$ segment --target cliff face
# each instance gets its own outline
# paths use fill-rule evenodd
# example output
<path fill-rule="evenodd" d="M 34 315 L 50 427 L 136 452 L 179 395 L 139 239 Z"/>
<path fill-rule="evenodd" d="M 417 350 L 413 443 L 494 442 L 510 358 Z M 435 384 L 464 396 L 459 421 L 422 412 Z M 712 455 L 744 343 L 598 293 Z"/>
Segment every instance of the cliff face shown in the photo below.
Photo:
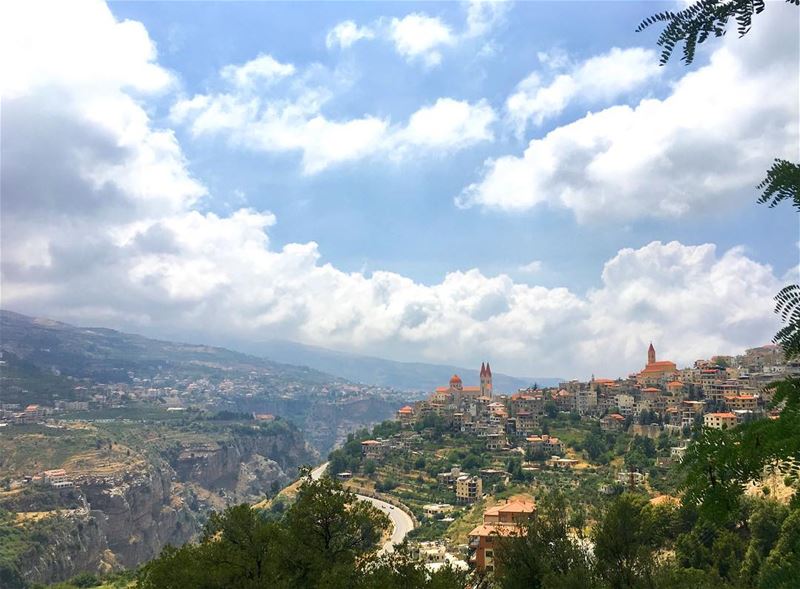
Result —
<path fill-rule="evenodd" d="M 399 407 L 397 403 L 378 397 L 367 396 L 360 398 L 334 402 L 312 402 L 307 399 L 260 398 L 241 401 L 237 406 L 237 410 L 246 412 L 265 413 L 289 416 L 305 433 L 306 438 L 321 455 L 325 456 L 346 438 L 347 434 L 362 428 L 369 427 L 386 419 L 391 418 Z"/>
<path fill-rule="evenodd" d="M 54 516 L 45 533 L 47 540 L 23 556 L 18 568 L 29 583 L 48 583 L 63 580 L 83 571 L 95 572 L 134 567 L 158 555 L 166 545 L 180 545 L 192 539 L 200 530 L 210 508 L 220 509 L 232 504 L 262 499 L 272 486 L 282 486 L 295 477 L 297 465 L 316 462 L 317 456 L 306 444 L 299 432 L 291 430 L 274 436 L 233 435 L 229 442 L 186 446 L 171 461 L 163 457 L 134 472 L 127 472 L 120 476 L 85 480 L 68 493 L 71 501 L 81 503 L 82 507 Z M 52 504 L 53 511 L 64 506 Z"/>
<path fill-rule="evenodd" d="M 23 555 L 19 567 L 27 580 L 42 582 L 52 580 L 69 578 L 76 571 L 88 570 L 93 571 L 105 569 L 103 558 L 108 552 L 107 540 L 99 521 L 84 510 L 63 519 L 58 526 L 52 526 L 48 531 L 47 542 L 41 545 L 41 550 L 32 550 Z"/>
<path fill-rule="evenodd" d="M 116 564 L 125 567 L 132 567 L 157 555 L 166 544 L 180 545 L 191 539 L 199 529 L 198 516 L 190 507 L 191 497 L 179 486 L 172 483 L 172 471 L 153 467 L 144 472 L 130 473 L 122 483 L 108 482 L 89 484 L 83 487 L 91 515 L 99 524 Z"/>
<path fill-rule="evenodd" d="M 261 500 L 274 484 L 282 487 L 296 477 L 295 469 L 302 464 L 314 464 L 318 459 L 318 454 L 306 444 L 299 432 L 291 430 L 281 435 L 265 436 L 237 436 L 228 444 L 214 444 L 192 445 L 184 447 L 172 464 L 178 480 L 211 491 L 222 491 L 229 503 Z"/>

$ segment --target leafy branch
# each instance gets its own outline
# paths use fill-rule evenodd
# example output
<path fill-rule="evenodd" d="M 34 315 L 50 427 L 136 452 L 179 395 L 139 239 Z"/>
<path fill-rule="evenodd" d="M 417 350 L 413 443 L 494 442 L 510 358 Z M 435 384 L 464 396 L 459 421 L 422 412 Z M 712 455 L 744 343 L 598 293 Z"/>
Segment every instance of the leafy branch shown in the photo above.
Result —
<path fill-rule="evenodd" d="M 751 28 L 753 15 L 763 12 L 766 0 L 702 0 L 678 12 L 667 11 L 655 14 L 643 20 L 635 30 L 640 33 L 654 24 L 667 23 L 656 43 L 662 50 L 659 63 L 664 66 L 669 60 L 677 44 L 684 41 L 682 61 L 689 65 L 694 59 L 697 45 L 706 41 L 710 36 L 721 37 L 725 35 L 728 22 L 733 18 L 736 22 L 739 37 L 746 35 Z M 800 6 L 800 0 L 786 0 L 786 2 Z"/>

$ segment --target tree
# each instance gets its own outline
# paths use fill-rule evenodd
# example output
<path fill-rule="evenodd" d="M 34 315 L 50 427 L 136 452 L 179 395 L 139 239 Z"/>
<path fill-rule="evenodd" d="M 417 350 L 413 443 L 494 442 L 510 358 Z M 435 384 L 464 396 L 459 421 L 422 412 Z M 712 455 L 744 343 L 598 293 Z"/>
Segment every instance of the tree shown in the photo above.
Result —
<path fill-rule="evenodd" d="M 388 517 L 367 502 L 358 501 L 354 493 L 344 489 L 338 481 L 329 477 L 323 477 L 317 481 L 312 481 L 308 475 L 300 488 L 295 502 L 288 511 L 284 522 L 288 532 L 289 544 L 294 547 L 287 559 L 296 572 L 293 578 L 300 585 L 324 578 L 332 571 L 337 571 L 343 568 L 354 568 L 358 558 L 370 552 L 379 542 L 382 532 L 389 527 Z"/>
<path fill-rule="evenodd" d="M 740 581 L 743 585 L 754 585 L 759 571 L 764 561 L 780 536 L 781 527 L 788 514 L 787 508 L 776 501 L 765 500 L 758 502 L 752 512 L 748 521 L 748 527 L 750 534 L 750 540 L 741 566 Z"/>
<path fill-rule="evenodd" d="M 633 588 L 650 584 L 654 568 L 653 554 L 656 547 L 656 526 L 653 520 L 653 511 L 649 507 L 646 499 L 629 493 L 624 493 L 613 502 L 594 531 L 595 552 L 598 573 L 612 589 Z"/>
<path fill-rule="evenodd" d="M 783 349 L 787 359 L 800 355 L 800 285 L 795 284 L 784 287 L 775 298 L 777 302 L 775 312 L 781 316 L 781 319 L 787 324 L 780 329 L 773 339 L 773 342 L 779 344 Z M 797 198 L 797 192 L 794 197 Z"/>
<path fill-rule="evenodd" d="M 385 515 L 368 503 L 360 501 L 337 481 L 328 477 L 313 481 L 305 469 L 305 478 L 299 489 L 296 500 L 281 520 L 274 521 L 247 505 L 240 505 L 212 515 L 205 527 L 201 542 L 178 548 L 167 547 L 159 557 L 143 567 L 139 576 L 139 588 L 144 589 L 245 589 L 311 587 L 342 588 L 351 586 L 357 580 L 359 567 L 371 558 L 389 521 Z"/>
<path fill-rule="evenodd" d="M 359 574 L 354 585 L 355 589 L 405 589 L 409 588 L 420 589 L 460 589 L 467 586 L 467 574 L 457 570 L 448 565 L 431 572 L 411 557 L 406 547 L 401 545 L 395 553 L 387 553 L 373 560 L 366 561 L 359 569 Z"/>
<path fill-rule="evenodd" d="M 697 45 L 706 41 L 710 36 L 719 37 L 725 35 L 728 22 L 732 19 L 736 20 L 739 37 L 743 36 L 749 32 L 753 16 L 762 12 L 765 6 L 765 0 L 701 0 L 678 12 L 667 11 L 653 15 L 643 20 L 635 31 L 640 32 L 657 23 L 665 23 L 665 27 L 659 36 L 657 44 L 662 50 L 660 60 L 661 66 L 668 62 L 677 44 L 683 41 L 684 45 L 682 59 L 686 64 L 690 64 L 694 59 Z M 800 5 L 800 0 L 785 0 L 790 4 Z"/>
<path fill-rule="evenodd" d="M 496 566 L 495 579 L 501 589 L 528 589 L 573 587 L 584 589 L 592 576 L 590 556 L 586 546 L 577 539 L 569 524 L 568 501 L 563 495 L 553 494 L 542 499 L 532 520 L 521 535 L 498 538 L 495 553 Z"/>
<path fill-rule="evenodd" d="M 797 581 L 800 577 L 800 509 L 794 509 L 785 521 L 782 527 L 780 536 L 775 546 L 771 551 L 760 573 L 758 586 L 771 589 L 789 589 L 797 586 Z"/>
<path fill-rule="evenodd" d="M 784 405 L 778 418 L 752 421 L 727 430 L 703 429 L 687 450 L 681 465 L 685 477 L 682 486 L 684 490 L 684 503 L 698 505 L 703 513 L 717 520 L 723 519 L 735 511 L 745 487 L 750 481 L 760 479 L 767 467 L 791 472 L 796 480 L 800 456 L 800 379 L 790 378 L 775 384 L 774 403 Z"/>

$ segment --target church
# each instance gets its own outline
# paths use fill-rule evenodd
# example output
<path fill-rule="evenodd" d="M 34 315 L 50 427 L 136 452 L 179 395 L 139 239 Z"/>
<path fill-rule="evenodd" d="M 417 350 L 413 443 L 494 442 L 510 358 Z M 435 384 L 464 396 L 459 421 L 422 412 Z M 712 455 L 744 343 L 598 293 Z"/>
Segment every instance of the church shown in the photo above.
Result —
<path fill-rule="evenodd" d="M 644 369 L 638 374 L 637 381 L 640 385 L 652 385 L 659 384 L 667 380 L 671 380 L 677 372 L 677 367 L 675 363 L 671 361 L 657 361 L 655 349 L 651 341 L 648 351 L 647 363 Z"/>
<path fill-rule="evenodd" d="M 480 373 L 480 386 L 464 386 L 461 377 L 455 373 L 451 378 L 447 387 L 437 387 L 429 400 L 433 402 L 443 403 L 444 404 L 454 400 L 457 401 L 461 399 L 485 397 L 491 399 L 493 392 L 491 367 L 488 362 L 481 364 Z"/>

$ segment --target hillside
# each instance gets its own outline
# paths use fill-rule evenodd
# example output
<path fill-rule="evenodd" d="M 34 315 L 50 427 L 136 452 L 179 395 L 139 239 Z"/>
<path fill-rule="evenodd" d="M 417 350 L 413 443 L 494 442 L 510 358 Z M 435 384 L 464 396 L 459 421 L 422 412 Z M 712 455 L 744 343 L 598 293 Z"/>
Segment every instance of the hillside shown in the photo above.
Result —
<path fill-rule="evenodd" d="M 11 353 L 33 365 L 76 378 L 90 378 L 98 382 L 129 382 L 134 374 L 140 378 L 147 378 L 169 369 L 175 369 L 185 373 L 203 374 L 217 371 L 242 372 L 259 369 L 271 375 L 275 381 L 300 381 L 307 384 L 342 382 L 339 378 L 306 367 L 283 364 L 218 347 L 164 341 L 104 328 L 92 328 L 78 327 L 47 319 L 32 317 L 0 309 L 0 348 Z"/>
<path fill-rule="evenodd" d="M 13 424 L 0 428 L 0 587 L 64 580 L 82 571 L 101 572 L 133 567 L 158 555 L 167 544 L 180 545 L 196 536 L 209 512 L 234 504 L 261 500 L 294 479 L 299 465 L 316 463 L 318 455 L 309 447 L 297 427 L 281 419 L 266 424 L 246 419 L 228 419 L 195 412 L 177 413 L 129 406 L 123 419 L 107 419 L 93 412 L 81 412 L 79 420 L 66 414 L 60 421 L 41 424 Z M 37 477 L 49 469 L 63 469 L 72 484 L 58 490 Z"/>
<path fill-rule="evenodd" d="M 284 417 L 296 423 L 317 450 L 325 454 L 350 432 L 385 419 L 410 399 L 398 391 L 367 385 L 359 385 L 308 367 L 284 364 L 218 347 L 163 341 L 103 328 L 78 327 L 46 319 L 30 317 L 9 311 L 0 311 L 0 404 L 17 404 L 22 408 L 31 402 L 51 407 L 62 401 L 86 401 L 95 409 L 125 406 L 133 402 L 143 402 L 163 408 L 168 406 L 209 410 L 271 414 Z"/>

